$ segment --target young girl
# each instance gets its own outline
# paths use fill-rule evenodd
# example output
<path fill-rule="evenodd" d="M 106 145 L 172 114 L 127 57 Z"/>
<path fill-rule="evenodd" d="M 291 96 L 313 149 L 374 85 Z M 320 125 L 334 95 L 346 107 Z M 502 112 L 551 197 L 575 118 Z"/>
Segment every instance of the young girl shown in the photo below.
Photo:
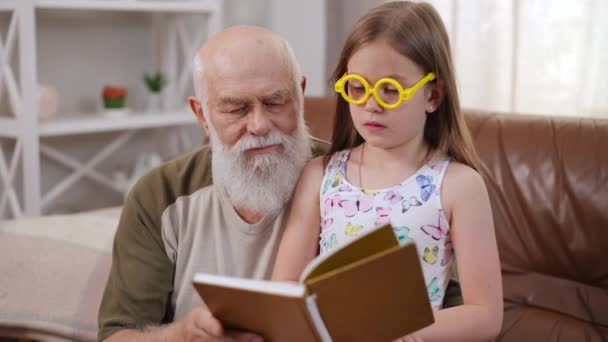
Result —
<path fill-rule="evenodd" d="M 482 178 L 477 171 L 477 157 L 460 110 L 447 33 L 438 13 L 429 4 L 398 1 L 380 5 L 359 20 L 347 39 L 334 74 L 337 106 L 331 150 L 325 158 L 313 159 L 305 168 L 297 185 L 291 211 L 278 254 L 273 276 L 277 280 L 297 280 L 306 264 L 319 253 L 325 253 L 348 242 L 362 232 L 390 222 L 400 242 L 416 241 L 432 307 L 435 311 L 435 324 L 403 338 L 410 340 L 472 341 L 493 339 L 499 332 L 502 320 L 502 293 L 499 262 L 489 198 Z M 464 305 L 442 310 L 441 305 L 454 260 L 456 262 L 463 295 Z"/>

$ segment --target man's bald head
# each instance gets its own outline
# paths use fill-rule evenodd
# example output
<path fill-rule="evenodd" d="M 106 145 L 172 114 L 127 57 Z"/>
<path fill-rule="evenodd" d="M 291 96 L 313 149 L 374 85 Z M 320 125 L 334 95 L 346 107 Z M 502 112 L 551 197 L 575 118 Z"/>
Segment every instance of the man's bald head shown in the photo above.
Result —
<path fill-rule="evenodd" d="M 280 73 L 298 90 L 302 79 L 302 72 L 293 52 L 287 41 L 277 34 L 263 27 L 243 25 L 228 28 L 216 34 L 206 41 L 198 51 L 194 59 L 194 84 L 197 98 L 206 102 L 207 96 L 207 87 L 210 81 L 228 77 L 238 78 L 240 74 L 255 73 L 264 74 Z"/>

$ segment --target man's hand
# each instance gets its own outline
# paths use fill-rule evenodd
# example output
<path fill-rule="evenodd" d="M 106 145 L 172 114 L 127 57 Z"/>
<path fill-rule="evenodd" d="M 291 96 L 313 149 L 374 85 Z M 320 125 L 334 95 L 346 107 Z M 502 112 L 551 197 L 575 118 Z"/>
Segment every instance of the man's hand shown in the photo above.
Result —
<path fill-rule="evenodd" d="M 185 317 L 169 326 L 168 337 L 168 341 L 202 342 L 205 341 L 228 341 L 251 342 L 261 342 L 262 338 L 257 335 L 250 333 L 228 331 L 224 332 L 224 329 L 220 322 L 212 315 L 210 311 L 202 307 L 194 309 Z"/>
<path fill-rule="evenodd" d="M 200 307 L 193 310 L 185 317 L 168 325 L 151 328 L 149 328 L 144 331 L 132 329 L 121 330 L 104 341 L 107 342 L 188 342 L 224 341 L 245 342 L 262 342 L 263 340 L 260 336 L 250 333 L 231 331 L 225 331 L 220 322 L 204 307 Z"/>
<path fill-rule="evenodd" d="M 190 312 L 182 319 L 173 323 L 169 328 L 168 335 L 168 341 L 183 341 L 187 342 L 192 341 L 209 341 L 222 340 L 224 336 L 224 330 L 220 322 L 212 316 L 211 312 L 205 308 L 201 307 L 194 309 Z"/>

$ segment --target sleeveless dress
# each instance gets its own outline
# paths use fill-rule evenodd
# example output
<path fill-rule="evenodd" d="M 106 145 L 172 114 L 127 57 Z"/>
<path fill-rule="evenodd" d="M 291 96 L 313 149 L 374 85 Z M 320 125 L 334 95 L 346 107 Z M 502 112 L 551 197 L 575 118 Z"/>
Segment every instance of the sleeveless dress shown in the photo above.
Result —
<path fill-rule="evenodd" d="M 402 244 L 414 241 L 421 259 L 421 264 L 430 302 L 434 310 L 440 309 L 449 279 L 454 256 L 447 220 L 442 207 L 441 198 L 441 185 L 451 158 L 430 161 L 401 183 L 385 189 L 363 189 L 348 182 L 346 164 L 352 150 L 344 150 L 334 154 L 326 168 L 320 191 L 320 211 L 321 215 L 320 254 L 325 253 L 350 241 L 363 232 L 391 222 L 398 241 Z"/>

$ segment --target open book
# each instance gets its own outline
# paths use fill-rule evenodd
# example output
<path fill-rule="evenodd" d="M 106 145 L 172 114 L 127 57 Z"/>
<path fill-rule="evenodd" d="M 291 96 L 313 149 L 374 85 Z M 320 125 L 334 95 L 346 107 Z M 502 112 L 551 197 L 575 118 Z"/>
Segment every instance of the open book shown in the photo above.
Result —
<path fill-rule="evenodd" d="M 195 274 L 193 283 L 205 303 L 213 314 L 228 328 L 251 331 L 259 334 L 269 341 L 390 341 L 432 324 L 434 320 L 416 248 L 413 243 L 400 246 L 390 225 L 385 225 L 357 238 L 350 243 L 311 261 L 304 271 L 297 284 L 220 276 L 200 273 Z"/>

